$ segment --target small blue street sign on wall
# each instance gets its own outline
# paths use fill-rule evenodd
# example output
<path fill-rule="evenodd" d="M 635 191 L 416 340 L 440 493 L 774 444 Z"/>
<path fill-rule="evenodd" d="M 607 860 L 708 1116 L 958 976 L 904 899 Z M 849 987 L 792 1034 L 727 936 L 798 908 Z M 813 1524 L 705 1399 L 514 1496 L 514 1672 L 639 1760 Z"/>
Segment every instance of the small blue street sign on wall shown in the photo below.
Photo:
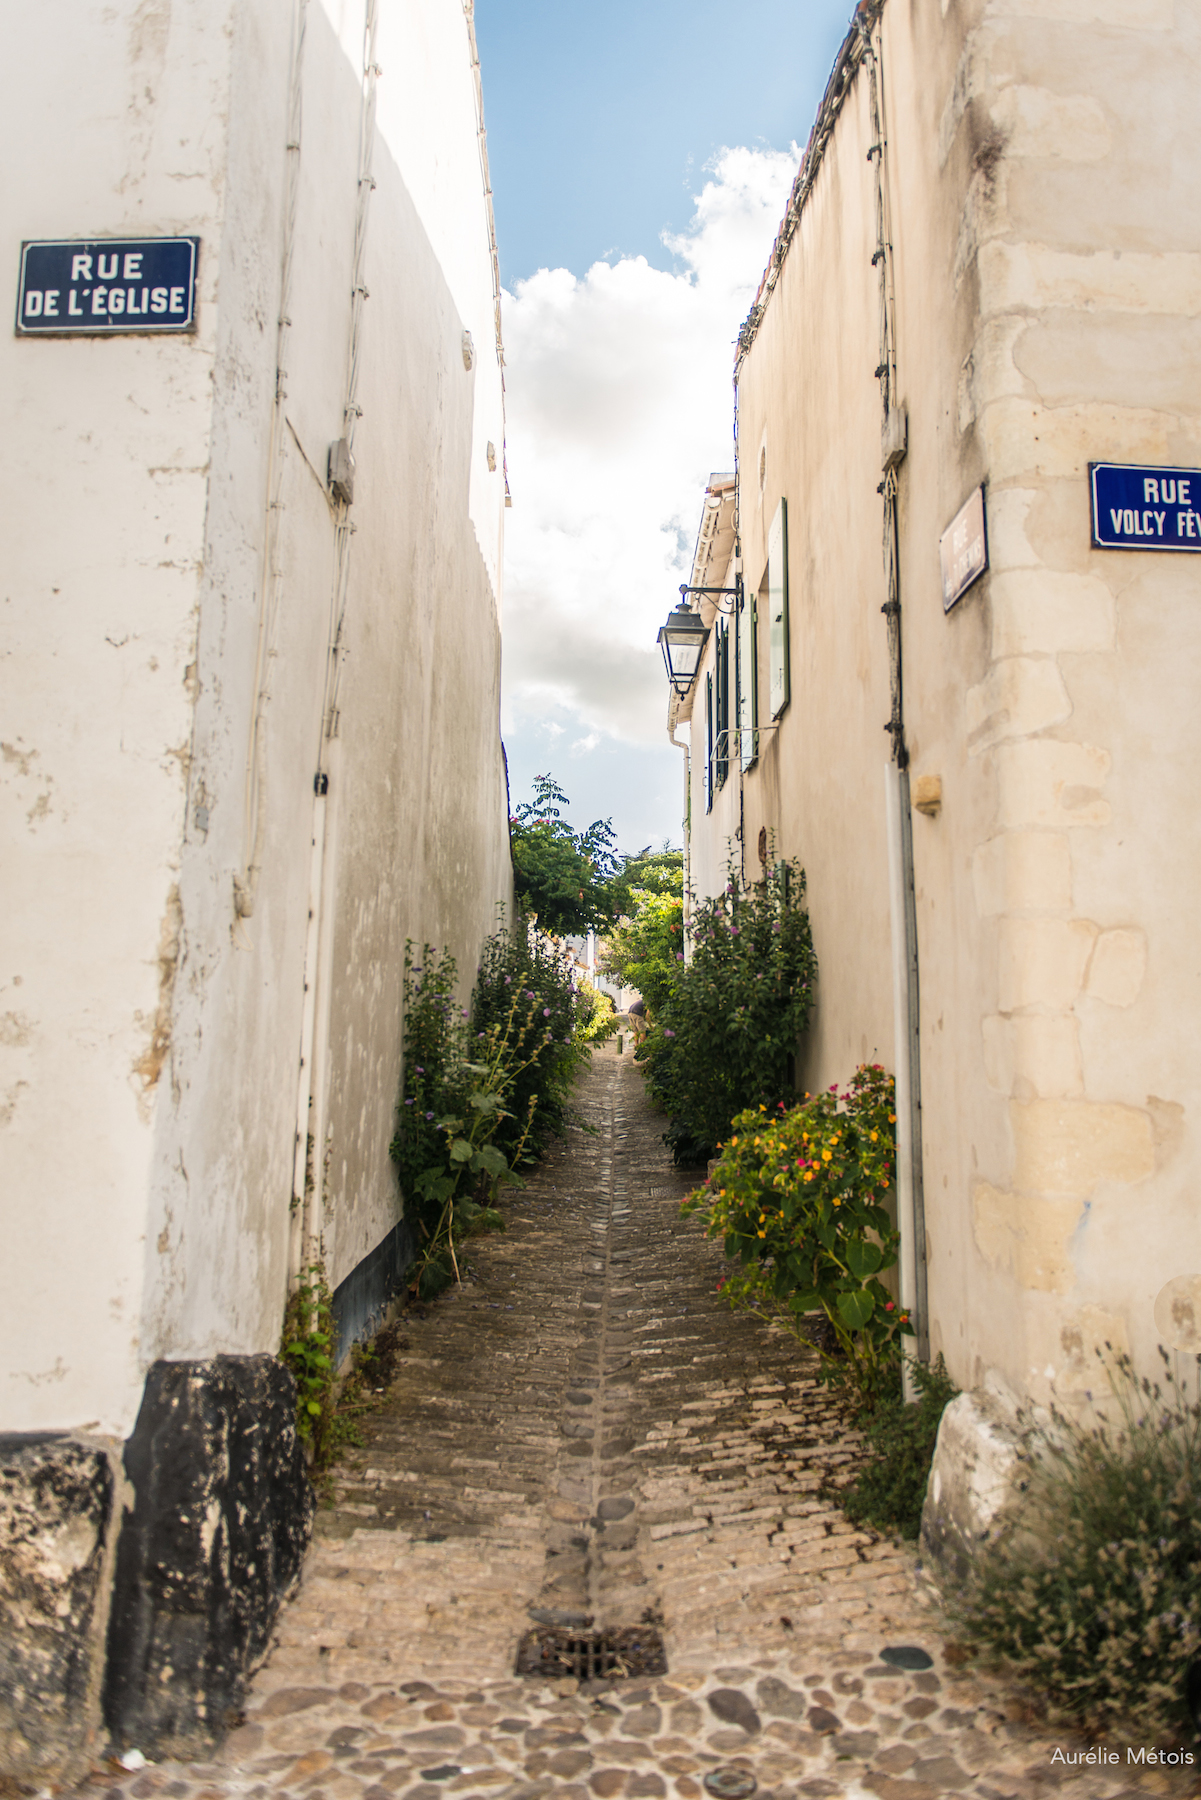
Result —
<path fill-rule="evenodd" d="M 1201 552 L 1201 470 L 1091 462 L 1089 468 L 1092 513 L 1092 536 L 1094 545 L 1102 548 Z"/>
<path fill-rule="evenodd" d="M 16 322 L 17 335 L 107 335 L 137 333 L 188 332 L 195 329 L 196 285 L 199 237 L 75 240 L 71 241 L 28 241 L 22 244 Z"/>

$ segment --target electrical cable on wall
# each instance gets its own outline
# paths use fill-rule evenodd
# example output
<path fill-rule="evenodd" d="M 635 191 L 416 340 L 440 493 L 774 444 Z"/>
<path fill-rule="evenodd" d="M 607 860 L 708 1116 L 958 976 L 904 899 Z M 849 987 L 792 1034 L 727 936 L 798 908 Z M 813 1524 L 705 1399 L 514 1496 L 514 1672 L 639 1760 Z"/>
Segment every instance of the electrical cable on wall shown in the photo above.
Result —
<path fill-rule="evenodd" d="M 268 458 L 268 483 L 254 676 L 254 698 L 244 789 L 243 856 L 241 871 L 233 879 L 235 923 L 253 915 L 265 834 L 266 746 L 265 723 L 283 577 L 280 548 L 287 391 L 287 360 L 300 173 L 302 121 L 302 79 L 308 0 L 295 0 L 290 63 L 279 312 L 277 322 L 275 385 Z"/>
<path fill-rule="evenodd" d="M 498 250 L 484 115 L 482 76 L 474 22 L 474 0 L 462 0 L 468 36 L 476 106 L 477 136 L 489 242 L 493 288 L 494 331 L 497 360 L 501 375 L 502 409 L 505 389 L 501 307 L 501 285 Z M 507 466 L 507 445 L 502 438 L 502 465 L 506 507 L 511 505 Z"/>

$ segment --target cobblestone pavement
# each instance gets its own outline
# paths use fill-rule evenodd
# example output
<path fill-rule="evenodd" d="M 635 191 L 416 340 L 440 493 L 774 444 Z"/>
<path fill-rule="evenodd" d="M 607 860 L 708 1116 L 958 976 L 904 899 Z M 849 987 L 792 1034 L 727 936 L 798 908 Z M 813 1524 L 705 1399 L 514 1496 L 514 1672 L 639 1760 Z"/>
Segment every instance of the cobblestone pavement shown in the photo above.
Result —
<path fill-rule="evenodd" d="M 276 1642 L 249 1695 L 245 1721 L 211 1763 L 95 1773 L 84 1793 L 133 1800 L 437 1800 L 446 1795 L 512 1800 L 740 1794 L 922 1800 L 948 1795 L 1030 1800 L 1056 1789 L 1067 1800 L 1192 1792 L 1191 1775 L 1124 1765 L 1078 1771 L 1053 1759 L 1087 1747 L 1025 1724 L 1019 1698 L 961 1668 L 939 1617 L 919 1600 L 911 1551 L 854 1528 L 820 1493 L 825 1478 L 855 1454 L 807 1351 L 754 1320 L 731 1316 L 715 1293 L 722 1257 L 678 1211 L 689 1181 L 672 1170 L 635 1065 L 609 1048 L 595 1056 L 579 1105 L 595 1135 L 575 1130 L 509 1205 L 509 1230 L 471 1245 L 472 1278 L 405 1325 L 407 1348 L 393 1384 L 321 1513 L 299 1593 L 281 1615 Z M 598 1683 L 513 1677 L 516 1644 L 532 1623 L 662 1626 L 668 1674 Z M 909 1675 L 879 1659 L 885 1646 L 923 1647 L 933 1666 Z"/>

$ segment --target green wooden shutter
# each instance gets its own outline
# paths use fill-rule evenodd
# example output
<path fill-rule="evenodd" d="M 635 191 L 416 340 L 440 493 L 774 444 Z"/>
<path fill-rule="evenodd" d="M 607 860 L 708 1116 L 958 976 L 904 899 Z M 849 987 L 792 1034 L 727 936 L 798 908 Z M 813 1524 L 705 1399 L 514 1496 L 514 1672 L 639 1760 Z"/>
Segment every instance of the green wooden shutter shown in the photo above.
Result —
<path fill-rule="evenodd" d="M 741 768 L 745 771 L 756 761 L 758 753 L 757 614 L 757 596 L 743 590 L 738 619 L 737 658 L 737 720 L 739 728 L 739 752 Z"/>
<path fill-rule="evenodd" d="M 770 639 L 770 706 L 772 719 L 778 718 L 790 700 L 787 502 L 781 497 L 772 525 L 768 542 L 768 583 Z"/>

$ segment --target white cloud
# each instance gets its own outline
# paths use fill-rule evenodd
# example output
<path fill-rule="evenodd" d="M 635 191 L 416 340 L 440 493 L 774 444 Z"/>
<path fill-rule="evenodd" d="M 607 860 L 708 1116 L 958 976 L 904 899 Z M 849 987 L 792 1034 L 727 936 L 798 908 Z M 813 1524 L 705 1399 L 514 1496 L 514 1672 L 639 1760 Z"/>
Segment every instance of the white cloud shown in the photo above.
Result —
<path fill-rule="evenodd" d="M 505 637 L 505 735 L 523 735 L 554 711 L 571 717 L 583 735 L 572 742 L 576 755 L 592 749 L 601 733 L 622 743 L 658 744 L 663 737 L 667 690 L 655 637 L 690 566 L 705 483 L 711 470 L 732 468 L 732 376 L 734 343 L 762 273 L 800 155 L 733 148 L 717 158 L 687 231 L 664 242 L 683 268 L 677 273 L 653 269 L 642 257 L 594 265 L 583 278 L 564 270 L 542 270 L 505 297 L 508 465 L 515 504 L 506 516 Z"/>

